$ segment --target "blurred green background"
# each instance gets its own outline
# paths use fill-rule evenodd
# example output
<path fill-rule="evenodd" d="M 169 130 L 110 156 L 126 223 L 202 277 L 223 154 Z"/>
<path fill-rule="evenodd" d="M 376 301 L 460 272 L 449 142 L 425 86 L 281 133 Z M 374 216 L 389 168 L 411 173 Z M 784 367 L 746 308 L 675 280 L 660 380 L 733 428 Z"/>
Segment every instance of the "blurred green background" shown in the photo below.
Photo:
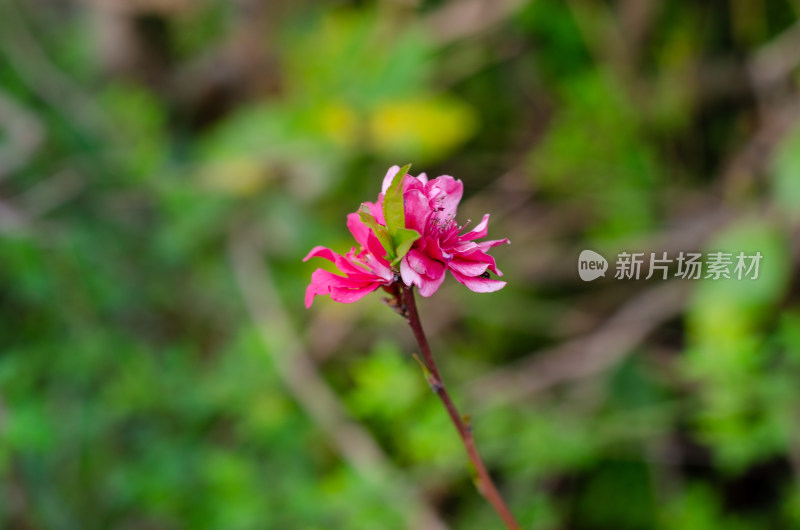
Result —
<path fill-rule="evenodd" d="M 408 328 L 375 294 L 351 306 L 321 298 L 306 312 L 302 296 L 315 264 L 299 261 L 311 247 L 322 244 L 344 253 L 353 243 L 343 221 L 363 200 L 373 200 L 388 166 L 413 162 L 413 173 L 452 174 L 466 184 L 459 222 L 493 213 L 489 236 L 513 241 L 493 252 L 509 286 L 495 294 L 477 295 L 449 279 L 435 297 L 421 301 L 420 311 L 455 400 L 471 417 L 477 440 L 497 482 L 526 529 L 625 530 L 800 529 L 800 25 L 798 0 L 482 0 L 288 1 L 228 0 L 0 0 L 0 527 L 11 529 L 499 529 L 499 521 L 473 487 L 460 441 L 410 355 L 416 348 Z M 764 257 L 757 281 L 578 279 L 576 256 L 588 247 L 613 260 L 618 252 L 761 252 Z"/>

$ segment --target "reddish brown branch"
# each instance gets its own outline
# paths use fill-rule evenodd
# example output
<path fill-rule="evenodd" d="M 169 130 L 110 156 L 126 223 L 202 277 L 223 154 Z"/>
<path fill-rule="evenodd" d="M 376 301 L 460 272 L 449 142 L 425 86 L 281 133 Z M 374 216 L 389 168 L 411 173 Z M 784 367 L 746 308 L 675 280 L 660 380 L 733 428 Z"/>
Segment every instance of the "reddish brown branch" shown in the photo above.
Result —
<path fill-rule="evenodd" d="M 478 479 L 477 484 L 479 492 L 484 496 L 504 522 L 507 528 L 511 530 L 519 530 L 519 526 L 496 487 L 478 452 L 474 439 L 471 428 L 459 413 L 447 390 L 432 354 L 419 317 L 414 298 L 413 287 L 403 286 L 402 292 L 405 314 L 420 348 L 425 366 L 429 372 L 426 376 L 432 389 L 440 399 L 444 405 L 463 442 L 469 458 L 475 469 Z"/>

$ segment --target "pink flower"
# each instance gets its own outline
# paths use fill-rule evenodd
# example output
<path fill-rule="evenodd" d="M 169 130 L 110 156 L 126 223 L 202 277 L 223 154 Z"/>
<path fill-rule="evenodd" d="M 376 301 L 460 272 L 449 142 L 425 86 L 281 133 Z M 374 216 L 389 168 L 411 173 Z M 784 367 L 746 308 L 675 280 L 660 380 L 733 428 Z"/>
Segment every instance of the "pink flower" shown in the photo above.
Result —
<path fill-rule="evenodd" d="M 438 290 L 449 270 L 456 280 L 475 292 L 494 292 L 505 286 L 506 282 L 490 278 L 489 272 L 502 276 L 493 259 L 487 252 L 490 248 L 508 242 L 508 239 L 479 242 L 474 241 L 486 236 L 489 217 L 487 213 L 475 228 L 467 232 L 455 222 L 456 211 L 463 193 L 463 183 L 445 175 L 429 181 L 424 172 L 417 177 L 405 175 L 403 183 L 403 209 L 405 216 L 405 228 L 417 231 L 420 235 L 406 255 L 399 260 L 399 272 L 386 258 L 387 252 L 375 232 L 362 221 L 358 213 L 349 213 L 347 225 L 360 247 L 351 249 L 344 257 L 325 247 L 316 247 L 304 258 L 321 257 L 333 262 L 344 277 L 322 269 L 315 270 L 305 296 L 306 308 L 310 307 L 315 296 L 329 294 L 333 300 L 345 303 L 353 302 L 381 287 L 389 288 L 398 279 L 396 272 L 407 286 L 416 285 L 422 296 L 428 297 Z M 379 232 L 386 224 L 383 208 L 384 197 L 400 167 L 392 166 L 385 176 L 381 192 L 376 203 L 362 203 L 380 226 L 370 225 Z"/>
<path fill-rule="evenodd" d="M 344 257 L 321 245 L 313 248 L 303 260 L 304 262 L 313 257 L 321 257 L 334 263 L 345 276 L 339 276 L 323 269 L 316 269 L 312 274 L 311 284 L 307 288 L 305 298 L 305 307 L 309 309 L 315 296 L 329 294 L 333 300 L 343 303 L 351 303 L 358 300 L 382 286 L 390 286 L 394 280 L 394 275 L 388 263 L 383 257 L 386 253 L 383 247 L 375 235 L 359 218 L 358 214 L 352 213 L 348 215 L 347 225 L 355 239 L 361 246 L 360 251 L 352 248 Z"/>
<path fill-rule="evenodd" d="M 487 235 L 489 214 L 485 215 L 480 223 L 469 232 L 463 232 L 464 227 L 457 224 L 455 220 L 457 207 L 463 194 L 463 182 L 445 174 L 430 181 L 424 173 L 415 178 L 407 174 L 404 184 L 404 208 L 407 228 L 417 230 L 423 236 L 414 243 L 410 251 L 400 262 L 400 271 L 403 282 L 407 285 L 416 285 L 421 295 L 427 297 L 432 295 L 442 283 L 448 270 L 459 283 L 476 292 L 492 292 L 501 289 L 507 282 L 489 278 L 489 271 L 500 277 L 502 273 L 496 266 L 495 259 L 486 253 L 491 247 L 510 242 L 506 239 L 475 242 Z M 384 181 L 384 191 L 399 168 L 395 166 L 389 170 Z"/>

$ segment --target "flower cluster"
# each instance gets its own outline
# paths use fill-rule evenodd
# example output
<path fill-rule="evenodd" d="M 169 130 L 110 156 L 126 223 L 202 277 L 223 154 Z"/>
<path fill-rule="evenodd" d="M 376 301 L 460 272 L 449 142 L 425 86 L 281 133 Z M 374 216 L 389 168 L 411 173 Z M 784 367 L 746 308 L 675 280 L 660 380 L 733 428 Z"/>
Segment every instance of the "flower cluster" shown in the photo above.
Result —
<path fill-rule="evenodd" d="M 304 258 L 321 257 L 334 263 L 344 277 L 322 269 L 315 270 L 305 296 L 305 307 L 310 307 L 316 295 L 330 295 L 333 300 L 345 303 L 353 302 L 381 287 L 388 288 L 397 281 L 416 286 L 422 296 L 427 297 L 437 291 L 449 270 L 455 280 L 476 292 L 494 292 L 505 286 L 506 282 L 491 278 L 490 273 L 502 276 L 493 258 L 487 252 L 491 248 L 509 241 L 505 239 L 476 242 L 487 235 L 489 214 L 485 215 L 479 224 L 468 232 L 454 220 L 463 192 L 463 182 L 445 174 L 430 181 L 424 173 L 414 177 L 406 173 L 408 167 L 392 166 L 386 175 L 376 203 L 363 203 L 359 211 L 348 215 L 347 226 L 359 245 L 342 256 L 325 247 L 316 247 Z"/>

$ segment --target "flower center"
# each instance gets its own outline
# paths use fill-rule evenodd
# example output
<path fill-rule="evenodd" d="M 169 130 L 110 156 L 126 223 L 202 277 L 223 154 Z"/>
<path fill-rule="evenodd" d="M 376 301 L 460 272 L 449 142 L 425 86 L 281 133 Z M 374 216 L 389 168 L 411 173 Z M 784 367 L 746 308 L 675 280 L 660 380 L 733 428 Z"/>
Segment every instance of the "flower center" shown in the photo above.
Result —
<path fill-rule="evenodd" d="M 434 215 L 430 218 L 427 229 L 427 234 L 438 239 L 445 239 L 451 235 L 454 231 L 458 232 L 459 228 L 455 222 L 453 216 L 439 217 L 436 213 L 441 210 L 435 210 Z"/>

